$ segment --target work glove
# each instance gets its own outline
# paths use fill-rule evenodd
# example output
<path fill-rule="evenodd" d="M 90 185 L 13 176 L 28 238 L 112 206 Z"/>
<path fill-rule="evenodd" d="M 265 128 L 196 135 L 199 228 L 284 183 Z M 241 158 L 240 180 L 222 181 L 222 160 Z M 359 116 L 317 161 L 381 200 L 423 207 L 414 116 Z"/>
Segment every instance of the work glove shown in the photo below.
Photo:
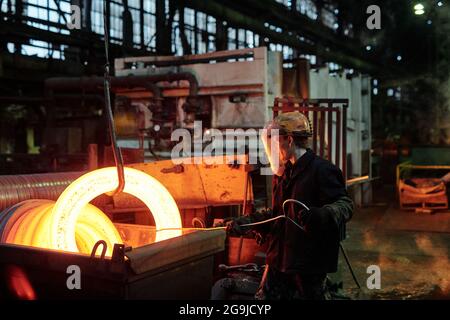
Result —
<path fill-rule="evenodd" d="M 213 227 L 226 227 L 226 231 L 228 234 L 235 235 L 244 235 L 249 230 L 244 227 L 241 227 L 242 223 L 243 224 L 249 223 L 248 218 L 245 216 L 237 218 L 228 218 L 226 219 L 222 222 L 214 224 Z"/>
<path fill-rule="evenodd" d="M 225 226 L 227 227 L 227 232 L 231 235 L 235 235 L 240 236 L 246 234 L 250 229 L 247 227 L 242 227 L 242 225 L 246 224 L 251 222 L 251 219 L 247 216 L 240 216 L 242 217 L 232 219 L 232 220 L 225 222 Z"/>
<path fill-rule="evenodd" d="M 325 207 L 318 208 L 312 207 L 307 214 L 305 219 L 305 223 L 304 223 L 306 231 L 312 231 L 312 232 L 325 229 L 335 222 L 332 215 L 332 211 Z"/>

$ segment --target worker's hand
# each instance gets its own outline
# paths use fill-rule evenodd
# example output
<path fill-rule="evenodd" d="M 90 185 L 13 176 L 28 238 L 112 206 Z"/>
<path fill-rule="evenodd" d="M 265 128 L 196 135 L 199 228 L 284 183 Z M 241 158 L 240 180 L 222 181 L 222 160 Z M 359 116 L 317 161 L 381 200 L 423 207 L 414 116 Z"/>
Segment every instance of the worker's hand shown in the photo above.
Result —
<path fill-rule="evenodd" d="M 246 218 L 247 217 L 239 217 L 241 218 L 236 218 L 232 220 L 226 222 L 227 232 L 228 233 L 232 235 L 236 235 L 239 236 L 243 235 L 247 233 L 249 229 L 245 227 L 242 227 L 242 225 L 247 223 L 248 222 Z"/>
<path fill-rule="evenodd" d="M 305 222 L 305 229 L 308 231 L 316 231 L 322 229 L 327 226 L 331 223 L 333 222 L 332 212 L 327 208 L 325 207 L 320 208 L 312 207 L 310 210 Z"/>
<path fill-rule="evenodd" d="M 227 218 L 222 221 L 223 222 L 215 223 L 212 227 L 218 228 L 225 227 L 226 232 L 235 235 L 241 235 L 244 233 L 239 225 L 244 224 L 239 222 L 238 218 Z"/>
<path fill-rule="evenodd" d="M 234 219 L 229 221 L 226 223 L 227 230 L 226 228 L 228 234 L 235 235 L 243 235 L 244 233 L 242 230 L 238 221 L 238 219 Z"/>

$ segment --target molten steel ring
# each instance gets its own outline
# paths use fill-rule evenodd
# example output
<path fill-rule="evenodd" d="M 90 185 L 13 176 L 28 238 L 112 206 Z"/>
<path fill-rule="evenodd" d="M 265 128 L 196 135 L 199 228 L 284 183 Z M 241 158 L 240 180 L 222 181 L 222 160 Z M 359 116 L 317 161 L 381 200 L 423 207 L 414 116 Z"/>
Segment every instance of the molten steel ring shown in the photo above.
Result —
<path fill-rule="evenodd" d="M 69 185 L 60 196 L 56 202 L 45 200 L 27 200 L 7 209 L 0 214 L 0 242 L 19 244 L 88 254 L 98 240 L 105 240 L 108 245 L 107 256 L 111 256 L 113 243 L 123 243 L 117 230 L 105 214 L 99 209 L 88 203 L 99 195 L 116 190 L 118 183 L 116 167 L 108 167 L 90 172 L 82 176 Z M 156 242 L 181 235 L 181 220 L 179 211 L 175 201 L 166 188 L 157 180 L 143 172 L 132 168 L 125 168 L 125 187 L 123 192 L 133 195 L 145 203 L 152 213 L 155 221 L 157 231 Z"/>

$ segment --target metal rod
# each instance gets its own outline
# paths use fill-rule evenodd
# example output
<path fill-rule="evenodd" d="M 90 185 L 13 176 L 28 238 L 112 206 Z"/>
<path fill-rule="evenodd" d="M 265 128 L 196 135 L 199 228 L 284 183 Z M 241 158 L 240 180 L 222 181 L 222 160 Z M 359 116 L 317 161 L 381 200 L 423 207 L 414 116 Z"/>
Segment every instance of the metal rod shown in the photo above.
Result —
<path fill-rule="evenodd" d="M 105 107 L 107 116 L 110 133 L 111 144 L 116 167 L 118 175 L 118 186 L 114 193 L 115 194 L 121 193 L 125 186 L 124 167 L 122 154 L 120 148 L 118 147 L 116 134 L 115 129 L 114 119 L 111 106 L 110 87 L 110 74 L 109 51 L 109 44 L 107 16 L 106 14 L 107 6 L 107 1 L 104 1 L 103 13 L 104 27 L 105 56 L 106 60 L 104 76 Z"/>
<path fill-rule="evenodd" d="M 340 244 L 340 248 L 346 262 L 348 266 L 354 281 L 358 288 L 359 289 L 361 289 L 360 283 L 359 282 L 356 276 L 356 275 L 353 270 L 352 266 L 344 248 L 341 242 Z"/>
<path fill-rule="evenodd" d="M 245 215 L 247 210 L 247 205 L 248 193 L 249 175 L 247 171 L 246 170 L 245 174 L 244 195 L 244 198 L 242 210 L 242 215 Z"/>
<path fill-rule="evenodd" d="M 335 156 L 335 165 L 338 167 L 340 167 L 340 156 L 341 136 L 341 111 L 338 111 L 336 114 L 337 119 L 336 122 L 336 137 Z"/>
<path fill-rule="evenodd" d="M 317 115 L 317 111 L 316 113 L 313 109 L 313 137 L 312 141 L 313 147 L 312 145 L 314 153 L 317 153 L 317 142 L 318 130 L 317 126 L 318 122 Z"/>
<path fill-rule="evenodd" d="M 96 243 L 92 249 L 90 257 L 93 258 L 95 258 L 96 254 L 97 251 L 99 246 L 102 245 L 102 251 L 100 256 L 102 260 L 103 259 L 104 259 L 107 249 L 107 244 L 104 240 L 100 240 L 96 242 Z"/>
<path fill-rule="evenodd" d="M 345 179 L 347 179 L 347 147 L 346 143 L 347 139 L 347 107 L 343 107 L 342 110 L 342 170 L 344 178 Z"/>
<path fill-rule="evenodd" d="M 325 111 L 320 111 L 319 128 L 319 135 L 320 153 L 319 153 L 322 158 L 324 157 L 325 153 Z"/>
<path fill-rule="evenodd" d="M 333 125 L 332 127 L 333 121 L 333 112 L 331 111 L 327 111 L 327 155 L 327 159 L 328 161 L 332 161 L 332 155 L 333 143 L 332 139 L 333 135 Z M 330 109 L 331 107 L 331 102 L 329 105 Z"/>

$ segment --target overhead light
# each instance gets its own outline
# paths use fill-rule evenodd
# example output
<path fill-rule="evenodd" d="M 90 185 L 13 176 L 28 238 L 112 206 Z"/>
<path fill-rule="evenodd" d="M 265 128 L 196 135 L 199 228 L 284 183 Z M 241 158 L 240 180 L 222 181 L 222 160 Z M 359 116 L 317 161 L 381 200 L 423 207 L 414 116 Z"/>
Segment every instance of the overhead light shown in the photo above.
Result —
<path fill-rule="evenodd" d="M 391 88 L 390 87 L 387 91 L 387 96 L 393 96 L 394 94 L 394 90 Z"/>
<path fill-rule="evenodd" d="M 396 59 L 398 60 L 396 61 L 401 61 L 402 60 L 402 56 L 400 55 L 398 55 Z"/>
<path fill-rule="evenodd" d="M 425 8 L 423 4 L 419 3 L 414 6 L 414 11 L 415 15 L 421 15 L 425 13 Z"/>
<path fill-rule="evenodd" d="M 366 48 L 367 51 L 369 51 L 373 48 L 369 45 L 367 45 Z"/>
<path fill-rule="evenodd" d="M 440 7 L 443 6 L 443 2 L 441 1 L 440 1 L 436 4 Z"/>

